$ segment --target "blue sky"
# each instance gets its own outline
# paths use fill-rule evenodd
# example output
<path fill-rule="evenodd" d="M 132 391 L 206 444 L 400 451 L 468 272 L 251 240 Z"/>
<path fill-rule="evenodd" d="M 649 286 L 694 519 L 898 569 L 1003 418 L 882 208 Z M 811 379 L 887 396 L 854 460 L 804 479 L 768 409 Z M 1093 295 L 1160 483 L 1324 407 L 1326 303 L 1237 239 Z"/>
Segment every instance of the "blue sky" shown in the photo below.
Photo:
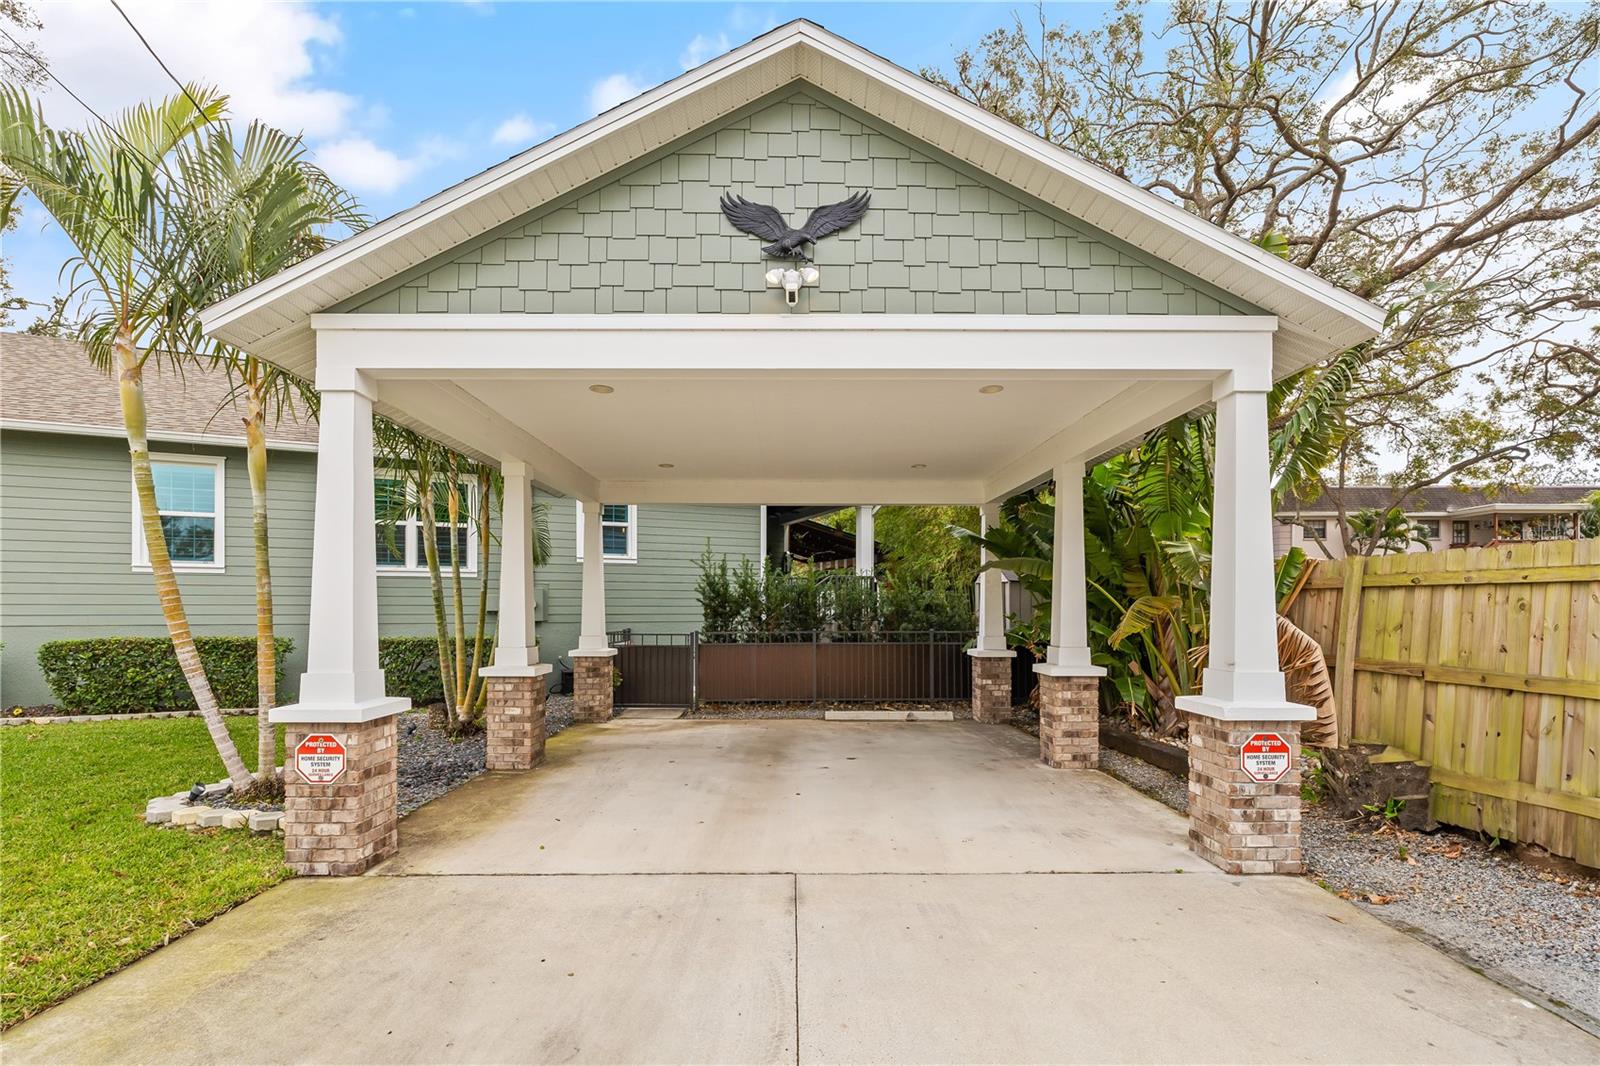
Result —
<path fill-rule="evenodd" d="M 216 85 L 233 96 L 236 113 L 304 131 L 318 160 L 381 218 L 549 136 L 792 18 L 806 17 L 910 69 L 948 65 L 955 53 L 1011 19 L 1015 3 L 483 3 L 441 2 L 290 3 L 123 0 L 124 9 L 179 78 Z M 103 114 L 174 89 L 107 0 L 59 0 L 34 5 L 46 25 L 31 38 L 58 77 Z M 58 291 L 58 271 L 71 252 L 37 209 L 25 211 L 22 226 L 4 239 L 13 285 L 22 296 L 41 302 Z M 64 93 L 49 86 L 41 92 L 52 123 L 77 126 L 88 118 Z M 1051 21 L 1097 22 L 1108 4 L 1053 5 Z"/>

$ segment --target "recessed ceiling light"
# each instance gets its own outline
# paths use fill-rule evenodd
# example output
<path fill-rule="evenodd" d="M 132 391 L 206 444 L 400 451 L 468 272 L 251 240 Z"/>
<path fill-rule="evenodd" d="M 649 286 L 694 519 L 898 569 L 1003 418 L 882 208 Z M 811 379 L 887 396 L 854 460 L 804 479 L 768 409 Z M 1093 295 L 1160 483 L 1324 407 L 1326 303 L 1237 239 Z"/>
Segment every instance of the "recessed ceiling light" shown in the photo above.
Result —
<path fill-rule="evenodd" d="M 916 463 L 911 465 L 911 469 L 917 470 L 926 468 L 927 464 L 923 463 Z"/>
<path fill-rule="evenodd" d="M 587 387 L 593 393 L 604 395 L 610 394 L 615 391 L 614 387 L 604 384 L 592 384 Z"/>
<path fill-rule="evenodd" d="M 657 464 L 659 468 L 664 469 L 673 469 L 675 466 L 675 464 L 670 462 L 663 462 Z"/>
<path fill-rule="evenodd" d="M 990 384 L 982 386 L 978 391 L 982 394 L 989 395 L 997 394 L 1003 391 L 1004 386 L 997 384 Z"/>

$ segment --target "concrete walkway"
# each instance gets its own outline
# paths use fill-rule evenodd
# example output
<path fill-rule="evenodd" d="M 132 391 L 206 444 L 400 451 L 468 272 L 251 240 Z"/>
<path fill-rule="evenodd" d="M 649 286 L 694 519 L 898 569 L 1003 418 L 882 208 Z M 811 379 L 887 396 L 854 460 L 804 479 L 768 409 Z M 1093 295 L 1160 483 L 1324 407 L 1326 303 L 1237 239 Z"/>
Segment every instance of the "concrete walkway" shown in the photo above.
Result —
<path fill-rule="evenodd" d="M 530 774 L 485 775 L 403 821 L 401 855 L 359 880 L 298 880 L 277 888 L 5 1035 L 5 1062 L 909 1062 L 1600 1062 L 1599 1041 L 1298 878 L 1228 878 L 1190 856 L 1180 817 L 1100 774 L 1051 771 L 1037 764 L 1035 741 L 1008 728 L 960 723 L 623 721 L 568 730 L 550 743 L 549 764 Z"/>

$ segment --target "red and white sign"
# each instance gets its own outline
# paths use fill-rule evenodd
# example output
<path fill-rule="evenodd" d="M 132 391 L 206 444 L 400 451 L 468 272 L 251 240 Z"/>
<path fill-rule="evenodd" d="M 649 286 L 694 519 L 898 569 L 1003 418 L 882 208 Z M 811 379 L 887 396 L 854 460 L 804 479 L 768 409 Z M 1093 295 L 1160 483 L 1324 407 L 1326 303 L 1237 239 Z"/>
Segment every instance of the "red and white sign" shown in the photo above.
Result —
<path fill-rule="evenodd" d="M 340 738 L 329 734 L 312 734 L 307 736 L 296 746 L 294 754 L 296 768 L 304 781 L 314 784 L 328 784 L 334 782 L 344 773 L 346 765 L 346 749 Z"/>
<path fill-rule="evenodd" d="M 1271 783 L 1280 780 L 1290 769 L 1292 747 L 1277 733 L 1255 733 L 1247 740 L 1241 750 L 1241 767 L 1255 783 Z"/>

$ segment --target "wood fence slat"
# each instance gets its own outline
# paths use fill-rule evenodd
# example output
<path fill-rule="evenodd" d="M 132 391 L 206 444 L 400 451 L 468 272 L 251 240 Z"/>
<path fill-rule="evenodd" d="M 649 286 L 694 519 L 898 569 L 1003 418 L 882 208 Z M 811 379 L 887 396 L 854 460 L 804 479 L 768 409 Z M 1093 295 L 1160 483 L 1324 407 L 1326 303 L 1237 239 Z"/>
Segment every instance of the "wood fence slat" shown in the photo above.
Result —
<path fill-rule="evenodd" d="M 1435 786 L 1430 804 L 1439 820 L 1543 845 L 1556 853 L 1600 866 L 1600 538 L 1349 559 L 1320 564 L 1291 611 L 1291 618 L 1325 647 L 1334 677 L 1340 741 L 1374 742 L 1413 753 L 1428 763 Z"/>

